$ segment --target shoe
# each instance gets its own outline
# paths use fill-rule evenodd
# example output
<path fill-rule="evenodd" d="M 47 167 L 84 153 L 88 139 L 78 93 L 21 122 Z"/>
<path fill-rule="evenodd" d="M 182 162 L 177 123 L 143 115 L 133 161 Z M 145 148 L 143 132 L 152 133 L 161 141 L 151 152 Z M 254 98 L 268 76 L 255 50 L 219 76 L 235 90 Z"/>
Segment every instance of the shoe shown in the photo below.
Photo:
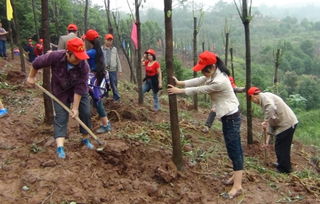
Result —
<path fill-rule="evenodd" d="M 243 192 L 243 189 L 239 189 L 235 194 L 231 195 L 229 193 L 225 192 L 221 194 L 220 195 L 225 199 L 233 199 L 238 196 L 242 194 L 243 194 L 244 190 Z"/>
<path fill-rule="evenodd" d="M 202 126 L 204 127 L 200 130 L 204 133 L 208 133 L 209 131 L 209 127 L 207 126 Z"/>
<path fill-rule="evenodd" d="M 57 156 L 62 159 L 65 159 L 66 155 L 64 149 L 64 147 L 62 146 L 58 147 L 57 146 L 56 153 L 57 151 Z"/>
<path fill-rule="evenodd" d="M 92 144 L 88 138 L 84 139 L 83 138 L 81 142 L 86 146 L 86 147 L 90 149 L 94 149 L 94 145 Z"/>
<path fill-rule="evenodd" d="M 0 109 L 0 118 L 1 118 L 8 115 L 8 111 L 5 107 L 4 109 Z"/>
<path fill-rule="evenodd" d="M 112 130 L 110 121 L 109 120 L 106 126 L 101 125 L 99 129 L 96 130 L 96 133 L 100 134 L 108 132 Z"/>

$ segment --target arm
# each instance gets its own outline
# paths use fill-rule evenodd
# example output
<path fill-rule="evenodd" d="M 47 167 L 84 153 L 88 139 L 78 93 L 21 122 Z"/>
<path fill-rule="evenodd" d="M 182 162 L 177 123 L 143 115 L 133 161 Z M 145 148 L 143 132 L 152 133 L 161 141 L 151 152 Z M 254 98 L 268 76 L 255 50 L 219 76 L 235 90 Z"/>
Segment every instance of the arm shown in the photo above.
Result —
<path fill-rule="evenodd" d="M 215 82 L 214 83 L 197 87 L 193 87 L 185 88 L 185 91 L 186 95 L 193 95 L 198 93 L 207 94 L 214 92 L 224 91 L 224 87 L 223 83 L 219 83 Z"/>
<path fill-rule="evenodd" d="M 118 72 L 122 73 L 120 72 L 122 72 L 122 67 L 118 53 L 117 51 L 116 61 L 117 59 Z"/>
<path fill-rule="evenodd" d="M 65 49 L 65 44 L 66 44 L 63 39 L 62 36 L 59 38 L 58 46 L 58 50 L 62 50 Z"/>
<path fill-rule="evenodd" d="M 81 95 L 80 95 L 76 93 L 74 93 L 74 98 L 71 113 L 72 111 L 71 116 L 73 118 L 74 118 L 78 116 L 79 110 L 78 111 L 81 98 Z"/>
<path fill-rule="evenodd" d="M 160 90 L 162 87 L 162 74 L 160 66 L 157 70 L 158 74 L 158 78 L 159 86 L 158 84 Z"/>

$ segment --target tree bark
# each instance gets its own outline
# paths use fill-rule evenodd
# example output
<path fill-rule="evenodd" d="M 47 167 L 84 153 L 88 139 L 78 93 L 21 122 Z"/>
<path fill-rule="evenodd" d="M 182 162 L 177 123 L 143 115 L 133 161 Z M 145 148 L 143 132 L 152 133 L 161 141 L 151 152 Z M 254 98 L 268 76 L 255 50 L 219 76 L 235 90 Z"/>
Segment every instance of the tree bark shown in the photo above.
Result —
<path fill-rule="evenodd" d="M 230 56 L 231 66 L 232 76 L 235 82 L 234 66 L 233 61 L 233 48 L 230 48 Z"/>
<path fill-rule="evenodd" d="M 226 40 L 225 49 L 225 65 L 227 69 L 228 67 L 227 68 L 228 61 L 228 56 L 229 42 L 229 32 L 226 32 L 225 35 Z"/>
<path fill-rule="evenodd" d="M 197 63 L 197 33 L 198 35 L 197 28 L 197 19 L 198 18 L 194 17 L 194 24 L 193 41 L 193 57 L 194 65 L 198 64 Z M 198 95 L 196 94 L 194 95 L 193 96 L 193 106 L 194 110 L 198 111 Z M 193 77 L 196 78 L 197 76 L 197 72 L 193 72 Z"/>
<path fill-rule="evenodd" d="M 32 0 L 32 5 L 33 15 L 34 21 L 35 31 L 37 35 L 37 40 L 39 40 L 40 36 L 39 38 L 40 34 L 39 36 L 39 31 L 37 25 L 37 21 L 36 14 L 35 10 L 36 12 L 35 6 L 35 2 L 34 1 L 36 0 Z"/>
<path fill-rule="evenodd" d="M 84 28 L 85 32 L 84 30 L 85 33 L 88 29 L 88 14 L 89 0 L 85 0 L 85 5 L 84 20 Z"/>
<path fill-rule="evenodd" d="M 170 118 L 171 131 L 172 135 L 172 144 L 173 150 L 172 159 L 176 166 L 178 170 L 182 170 L 183 168 L 183 163 L 181 147 L 180 139 L 179 120 L 178 115 L 176 95 L 169 95 Z M 172 37 L 173 33 L 172 28 L 172 0 L 164 0 L 164 8 L 165 26 L 166 52 L 165 52 L 167 72 L 169 74 L 167 75 L 169 84 L 170 84 L 174 85 L 174 81 L 172 77 L 173 75 L 173 41 Z"/>
<path fill-rule="evenodd" d="M 48 51 L 50 46 L 49 33 L 49 26 L 48 5 L 48 0 L 41 0 L 41 32 L 40 36 L 44 39 L 44 52 Z M 45 94 L 43 94 L 44 99 L 45 113 L 45 117 L 44 122 L 47 124 L 52 124 L 53 120 L 53 111 L 52 100 Z M 43 69 L 43 87 L 48 90 L 51 91 L 50 81 L 51 71 L 49 67 Z"/>
<path fill-rule="evenodd" d="M 278 79 L 278 71 L 280 63 L 280 54 L 281 50 L 279 49 L 278 48 L 276 53 L 275 60 L 275 68 L 274 81 L 274 85 L 275 85 L 279 82 Z"/>
<path fill-rule="evenodd" d="M 137 26 L 138 45 L 137 53 L 136 66 L 136 74 L 137 78 L 139 95 L 138 99 L 138 103 L 141 105 L 143 104 L 143 100 L 142 85 L 142 79 L 141 62 L 141 32 L 140 25 L 141 27 L 140 20 L 139 9 L 141 1 L 137 0 L 135 0 L 135 10 L 136 22 L 135 22 Z"/>
<path fill-rule="evenodd" d="M 16 34 L 17 44 L 19 49 L 20 55 L 21 71 L 21 72 L 26 73 L 26 69 L 25 65 L 24 54 L 23 56 L 24 51 L 21 44 L 20 35 L 20 30 L 19 21 L 17 17 L 17 14 L 15 6 L 15 1 L 13 0 L 11 0 L 11 4 L 13 11 L 13 26 L 14 26 L 13 30 L 15 30 Z"/>
<path fill-rule="evenodd" d="M 245 35 L 246 58 L 246 90 L 248 90 L 251 86 L 251 55 L 250 36 L 250 26 L 249 28 L 250 21 L 249 17 L 248 12 L 247 0 L 242 0 L 243 10 L 242 15 L 243 15 L 242 19 L 244 27 Z M 247 92 L 246 96 L 247 106 L 247 143 L 249 144 L 253 144 L 252 124 L 252 106 L 251 102 L 250 97 Z"/>
<path fill-rule="evenodd" d="M 9 21 L 8 23 L 9 25 L 10 39 L 11 58 L 13 61 L 14 57 L 14 53 L 13 49 L 14 45 L 13 40 L 13 31 L 12 27 L 15 26 L 13 24 L 14 22 Z"/>
<path fill-rule="evenodd" d="M 108 33 L 113 34 L 113 29 L 111 21 L 110 12 L 110 0 L 108 0 L 108 2 L 105 0 L 104 1 L 105 8 L 108 24 Z"/>

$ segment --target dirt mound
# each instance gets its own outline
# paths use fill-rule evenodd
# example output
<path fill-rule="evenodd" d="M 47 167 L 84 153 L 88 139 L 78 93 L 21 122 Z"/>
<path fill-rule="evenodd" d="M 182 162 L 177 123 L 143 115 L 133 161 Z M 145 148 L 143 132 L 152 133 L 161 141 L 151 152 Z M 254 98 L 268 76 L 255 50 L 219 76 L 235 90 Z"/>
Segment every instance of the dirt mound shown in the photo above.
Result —
<path fill-rule="evenodd" d="M 26 74 L 22 72 L 18 71 L 9 71 L 6 78 L 7 80 L 13 83 L 22 83 L 26 78 Z"/>

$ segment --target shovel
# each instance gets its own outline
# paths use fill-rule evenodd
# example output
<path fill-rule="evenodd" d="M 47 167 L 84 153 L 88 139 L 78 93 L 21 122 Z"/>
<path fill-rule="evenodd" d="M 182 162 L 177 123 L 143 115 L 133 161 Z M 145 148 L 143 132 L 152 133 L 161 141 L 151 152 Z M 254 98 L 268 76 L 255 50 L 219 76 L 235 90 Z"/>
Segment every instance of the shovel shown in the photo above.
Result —
<path fill-rule="evenodd" d="M 267 132 L 266 128 L 263 128 L 263 136 L 264 144 L 266 144 L 267 136 Z M 267 161 L 267 148 L 264 148 L 264 160 L 265 164 L 269 163 Z"/>
<path fill-rule="evenodd" d="M 70 114 L 71 114 L 71 110 L 58 99 L 52 94 L 44 88 L 41 86 L 37 84 L 35 84 L 36 86 L 37 87 L 52 99 L 60 105 Z M 78 116 L 75 118 L 80 125 L 93 137 L 100 146 L 102 146 L 105 144 L 101 141 L 100 141 L 98 137 L 82 122 Z M 103 149 L 103 147 L 99 147 L 98 149 L 97 147 L 97 151 L 102 151 Z"/>

